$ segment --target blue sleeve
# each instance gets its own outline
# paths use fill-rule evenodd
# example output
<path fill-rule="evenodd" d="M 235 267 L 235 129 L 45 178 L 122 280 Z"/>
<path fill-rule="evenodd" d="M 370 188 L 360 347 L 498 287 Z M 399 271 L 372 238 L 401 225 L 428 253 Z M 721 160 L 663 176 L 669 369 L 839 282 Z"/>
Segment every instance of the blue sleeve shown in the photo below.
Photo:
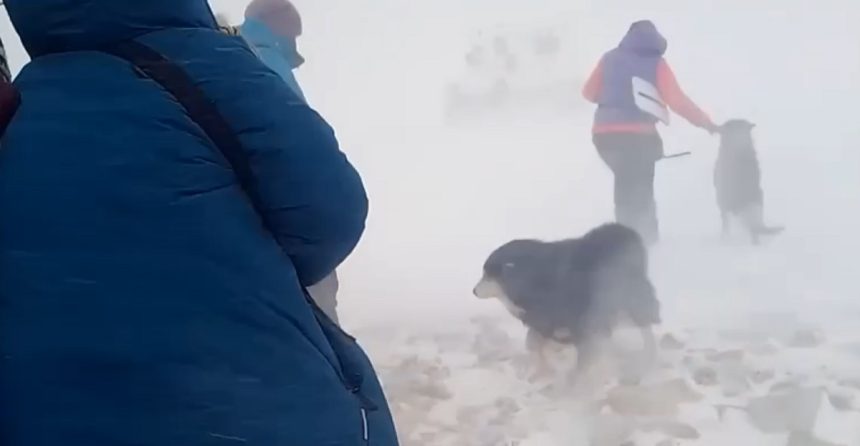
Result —
<path fill-rule="evenodd" d="M 334 131 L 322 117 L 308 106 L 276 73 L 266 67 L 240 39 L 226 36 L 215 31 L 203 33 L 189 31 L 180 45 L 176 39 L 161 39 L 152 34 L 146 41 L 173 60 L 179 62 L 213 101 L 238 135 L 247 154 L 252 178 L 246 179 L 261 216 L 287 256 L 292 260 L 302 285 L 309 286 L 319 282 L 334 270 L 355 248 L 364 230 L 368 209 L 366 194 L 360 177 L 339 147 Z"/>
<path fill-rule="evenodd" d="M 340 150 L 333 130 L 319 115 L 303 103 L 280 108 L 280 113 L 272 119 L 271 125 L 247 128 L 241 135 L 251 160 L 253 192 L 262 207 L 259 211 L 286 253 L 293 261 L 303 285 L 310 286 L 320 281 L 337 267 L 355 247 L 363 231 L 368 208 L 364 187 L 358 174 Z"/>

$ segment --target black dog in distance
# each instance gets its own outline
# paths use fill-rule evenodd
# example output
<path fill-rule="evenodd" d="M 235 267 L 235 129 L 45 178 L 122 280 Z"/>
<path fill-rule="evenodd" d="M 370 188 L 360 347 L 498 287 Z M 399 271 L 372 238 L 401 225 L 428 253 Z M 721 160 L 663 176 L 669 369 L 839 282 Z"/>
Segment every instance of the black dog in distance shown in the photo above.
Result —
<path fill-rule="evenodd" d="M 783 227 L 769 226 L 764 223 L 764 205 L 760 165 L 752 134 L 755 124 L 743 119 L 733 119 L 724 124 L 719 128 L 720 142 L 719 151 L 714 173 L 714 182 L 718 205 L 721 213 L 723 236 L 728 236 L 731 231 L 732 221 L 737 220 L 749 235 L 753 244 L 759 244 L 763 236 L 778 234 L 783 231 Z"/>

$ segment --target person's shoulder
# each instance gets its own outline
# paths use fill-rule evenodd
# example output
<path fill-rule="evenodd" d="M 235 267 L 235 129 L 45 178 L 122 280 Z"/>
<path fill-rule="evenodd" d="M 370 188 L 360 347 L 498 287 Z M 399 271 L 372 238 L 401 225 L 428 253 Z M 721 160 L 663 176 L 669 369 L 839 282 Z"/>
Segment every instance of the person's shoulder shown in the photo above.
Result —
<path fill-rule="evenodd" d="M 253 50 L 256 52 L 256 48 L 247 40 L 241 28 L 242 27 L 230 25 L 219 25 L 219 31 L 224 34 L 231 37 L 239 39 L 246 44 Z"/>
<path fill-rule="evenodd" d="M 619 58 L 623 58 L 624 53 L 618 48 L 612 48 L 601 55 L 600 61 L 603 62 L 615 60 Z"/>
<path fill-rule="evenodd" d="M 184 60 L 192 55 L 196 58 L 207 57 L 223 60 L 236 57 L 239 53 L 234 50 L 247 45 L 240 33 L 232 28 L 219 28 L 207 29 L 169 29 L 151 33 L 138 39 L 142 43 L 152 47 L 172 60 Z"/>
<path fill-rule="evenodd" d="M 216 22 L 220 30 L 226 34 L 235 36 L 239 34 L 239 27 L 231 24 L 229 19 L 226 15 L 222 13 L 218 13 L 215 17 L 216 17 Z"/>

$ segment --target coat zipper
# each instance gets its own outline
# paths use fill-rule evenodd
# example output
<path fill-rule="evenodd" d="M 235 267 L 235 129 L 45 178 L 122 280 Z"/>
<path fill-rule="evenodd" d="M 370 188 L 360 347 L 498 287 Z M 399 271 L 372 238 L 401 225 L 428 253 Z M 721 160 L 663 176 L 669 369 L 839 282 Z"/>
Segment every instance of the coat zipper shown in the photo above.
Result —
<path fill-rule="evenodd" d="M 361 387 L 359 383 L 347 378 L 346 372 L 344 371 L 339 357 L 337 351 L 333 351 L 338 364 L 335 369 L 345 386 L 358 400 L 362 426 L 362 440 L 366 445 L 370 445 L 369 438 L 369 431 L 368 410 L 377 410 L 377 406 L 365 396 L 361 392 Z M 325 314 L 311 297 L 305 288 L 304 291 L 305 299 L 314 311 L 315 316 L 320 320 L 327 322 L 329 326 L 333 326 L 337 334 L 344 336 L 355 343 L 355 338 L 342 329 L 339 324 L 335 323 Z"/>
<path fill-rule="evenodd" d="M 367 411 L 363 406 L 360 410 L 362 420 L 362 424 L 363 440 L 365 444 L 369 444 L 369 427 L 368 422 Z"/>

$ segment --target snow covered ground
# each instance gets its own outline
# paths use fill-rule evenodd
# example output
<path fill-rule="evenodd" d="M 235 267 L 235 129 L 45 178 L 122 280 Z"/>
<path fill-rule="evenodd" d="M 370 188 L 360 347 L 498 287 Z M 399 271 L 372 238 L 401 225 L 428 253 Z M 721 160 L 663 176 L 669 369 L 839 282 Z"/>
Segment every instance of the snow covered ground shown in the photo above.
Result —
<path fill-rule="evenodd" d="M 491 0 L 295 0 L 307 20 L 300 46 L 309 61 L 298 73 L 312 104 L 336 126 L 344 149 L 362 172 L 372 198 L 372 213 L 364 242 L 342 270 L 341 319 L 369 350 L 388 388 L 404 445 L 411 446 L 671 446 L 797 446 L 860 446 L 860 280 L 857 256 L 860 251 L 860 129 L 856 121 L 860 71 L 860 11 L 855 0 L 649 0 L 537 1 Z M 564 238 L 578 235 L 611 217 L 610 178 L 589 143 L 590 114 L 579 110 L 521 115 L 506 113 L 467 125 L 445 126 L 442 114 L 445 84 L 458 72 L 468 37 L 478 28 L 506 23 L 577 23 L 582 60 L 593 61 L 618 40 L 631 20 L 652 17 L 670 39 L 669 61 L 690 94 L 718 120 L 741 116 L 756 121 L 769 219 L 788 227 L 786 234 L 759 248 L 718 241 L 719 223 L 709 179 L 717 142 L 679 121 L 664 132 L 668 152 L 695 150 L 693 157 L 663 162 L 659 169 L 658 192 L 665 241 L 652 252 L 653 278 L 664 306 L 660 363 L 639 386 L 620 386 L 618 370 L 609 363 L 585 384 L 572 387 L 561 380 L 530 382 L 522 341 L 524 330 L 498 303 L 475 300 L 470 293 L 485 257 L 497 245 L 516 237 Z M 213 5 L 239 19 L 245 0 L 212 0 Z M 578 82 L 592 67 L 585 61 L 569 78 Z M 13 65 L 23 64 L 22 51 L 10 42 Z M 623 335 L 618 348 L 631 348 Z M 7 42 L 8 24 L 0 27 Z"/>

